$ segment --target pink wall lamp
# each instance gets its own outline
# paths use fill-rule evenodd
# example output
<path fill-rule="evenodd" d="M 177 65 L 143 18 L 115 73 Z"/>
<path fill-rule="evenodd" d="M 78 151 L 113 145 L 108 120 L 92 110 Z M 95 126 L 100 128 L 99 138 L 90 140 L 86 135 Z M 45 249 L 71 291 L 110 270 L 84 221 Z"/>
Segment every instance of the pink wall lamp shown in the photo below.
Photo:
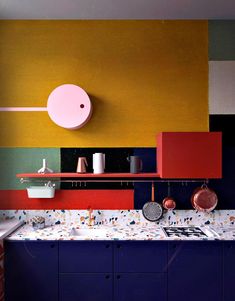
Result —
<path fill-rule="evenodd" d="M 68 129 L 74 130 L 82 127 L 88 122 L 91 117 L 92 113 L 92 105 L 88 95 L 83 89 L 78 86 L 71 84 L 66 84 L 59 86 L 52 91 L 48 98 L 47 107 L 0 107 L 0 111 L 4 111 L 8 112 L 13 111 L 47 111 L 52 121 L 59 126 Z"/>

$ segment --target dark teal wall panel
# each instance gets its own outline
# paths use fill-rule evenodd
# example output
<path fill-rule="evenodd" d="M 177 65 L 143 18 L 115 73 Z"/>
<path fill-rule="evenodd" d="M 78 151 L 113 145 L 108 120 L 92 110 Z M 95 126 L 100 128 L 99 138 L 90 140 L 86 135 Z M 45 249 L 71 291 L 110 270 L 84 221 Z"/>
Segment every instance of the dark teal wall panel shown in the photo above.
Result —
<path fill-rule="evenodd" d="M 18 178 L 16 178 L 16 174 L 19 173 L 36 172 L 42 165 L 42 159 L 46 158 L 48 162 L 48 166 L 55 171 L 60 172 L 60 148 L 0 148 L 0 162 L 1 166 L 0 171 L 0 189 L 3 190 L 19 189 L 23 189 L 27 186 L 33 185 L 32 183 L 28 184 L 21 184 Z"/>
<path fill-rule="evenodd" d="M 211 20 L 208 25 L 209 43 L 209 60 L 235 60 L 235 20 L 229 20 L 225 21 L 221 20 Z"/>

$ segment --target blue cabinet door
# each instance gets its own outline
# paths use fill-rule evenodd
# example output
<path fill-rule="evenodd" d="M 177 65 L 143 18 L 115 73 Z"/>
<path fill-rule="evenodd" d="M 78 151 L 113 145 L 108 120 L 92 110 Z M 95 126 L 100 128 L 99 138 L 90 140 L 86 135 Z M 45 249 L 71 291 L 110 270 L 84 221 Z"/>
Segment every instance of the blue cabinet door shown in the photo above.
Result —
<path fill-rule="evenodd" d="M 17 301 L 21 300 L 28 301 L 44 301 L 51 300 L 55 301 L 58 300 L 58 246 L 56 242 L 42 241 L 41 242 L 37 241 L 5 241 L 5 301 Z"/>
<path fill-rule="evenodd" d="M 167 242 L 155 241 L 124 241 L 115 243 L 114 248 L 114 267 L 116 273 L 128 272 L 141 273 L 163 273 L 167 271 Z"/>
<path fill-rule="evenodd" d="M 223 243 L 224 251 L 224 267 L 223 271 L 224 271 L 223 277 L 224 293 L 224 301 L 234 301 L 235 299 L 235 241 L 228 241 Z"/>
<path fill-rule="evenodd" d="M 59 241 L 59 273 L 87 273 L 91 272 L 103 273 L 112 272 L 113 268 L 113 258 L 112 243 L 108 241 Z"/>
<path fill-rule="evenodd" d="M 114 301 L 128 301 L 132 300 L 137 301 L 167 301 L 167 242 L 141 241 L 121 241 L 119 242 L 115 242 L 114 247 Z"/>
<path fill-rule="evenodd" d="M 112 274 L 92 273 L 64 273 L 59 275 L 59 300 L 62 301 L 112 301 L 113 287 L 113 279 Z"/>
<path fill-rule="evenodd" d="M 222 301 L 222 245 L 220 242 L 210 241 L 203 241 L 191 242 L 188 241 L 184 242 L 173 242 L 169 243 L 168 260 L 168 301 L 180 301 L 184 300 L 197 301 L 206 301 L 210 300 L 217 301 Z"/>
<path fill-rule="evenodd" d="M 112 301 L 113 289 L 113 246 L 112 242 L 106 241 L 61 241 L 59 244 L 59 301 Z"/>
<path fill-rule="evenodd" d="M 167 301 L 167 274 L 161 273 L 122 273 L 114 275 L 114 301 L 163 301 Z"/>

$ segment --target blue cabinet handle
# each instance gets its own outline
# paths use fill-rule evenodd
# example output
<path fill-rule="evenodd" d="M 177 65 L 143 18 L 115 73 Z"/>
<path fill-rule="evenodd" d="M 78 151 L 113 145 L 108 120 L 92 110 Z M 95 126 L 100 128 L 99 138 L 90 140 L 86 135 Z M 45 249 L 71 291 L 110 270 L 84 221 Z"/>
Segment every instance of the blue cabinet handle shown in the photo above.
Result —
<path fill-rule="evenodd" d="M 120 275 L 117 275 L 117 276 L 118 281 L 121 277 Z"/>
<path fill-rule="evenodd" d="M 55 244 L 51 244 L 50 247 L 53 248 L 55 247 Z"/>
<path fill-rule="evenodd" d="M 111 246 L 108 244 L 107 243 L 106 248 L 109 248 Z"/>
<path fill-rule="evenodd" d="M 110 279 L 110 275 L 106 275 L 105 277 L 106 279 Z"/>
<path fill-rule="evenodd" d="M 121 247 L 121 245 L 118 244 L 117 247 L 119 250 Z"/>

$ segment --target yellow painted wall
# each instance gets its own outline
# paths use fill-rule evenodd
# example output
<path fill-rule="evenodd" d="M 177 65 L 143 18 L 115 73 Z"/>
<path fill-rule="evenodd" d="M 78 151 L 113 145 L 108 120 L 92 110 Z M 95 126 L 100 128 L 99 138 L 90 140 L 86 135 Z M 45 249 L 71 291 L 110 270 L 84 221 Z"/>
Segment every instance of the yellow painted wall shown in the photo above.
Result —
<path fill-rule="evenodd" d="M 208 131 L 208 54 L 207 21 L 103 21 L 44 21 L 0 20 L 0 106 L 46 106 L 48 95 L 56 86 L 66 83 L 76 84 L 85 89 L 90 96 L 94 107 L 93 117 L 84 128 L 74 131 L 69 131 L 55 125 L 49 118 L 46 112 L 0 112 L 0 147 L 61 147 L 72 146 L 77 147 L 114 146 L 156 146 L 155 138 L 158 131 Z"/>

